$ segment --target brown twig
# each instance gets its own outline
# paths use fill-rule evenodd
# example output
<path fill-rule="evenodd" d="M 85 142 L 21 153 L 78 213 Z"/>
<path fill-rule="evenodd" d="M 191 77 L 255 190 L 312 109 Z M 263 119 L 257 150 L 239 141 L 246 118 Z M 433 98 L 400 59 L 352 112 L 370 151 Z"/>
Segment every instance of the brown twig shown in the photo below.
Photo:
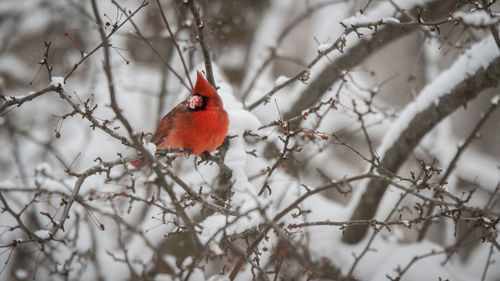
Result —
<path fill-rule="evenodd" d="M 487 68 L 481 68 L 458 84 L 448 93 L 440 97 L 437 104 L 432 103 L 426 108 L 411 118 L 406 127 L 399 132 L 397 137 L 392 145 L 385 151 L 381 161 L 381 167 L 395 175 L 398 169 L 406 160 L 410 153 L 414 148 L 420 142 L 421 138 L 441 120 L 453 112 L 458 108 L 474 98 L 481 93 L 483 89 L 496 86 L 500 77 L 500 57 L 496 57 Z M 389 183 L 380 181 L 375 179 L 367 183 L 369 187 L 364 193 L 354 211 L 351 219 L 367 219 L 373 217 L 384 194 Z M 356 243 L 360 241 L 366 233 L 367 228 L 362 226 L 354 226 L 347 229 L 346 233 L 343 237 L 343 241 L 349 243 Z"/>
<path fill-rule="evenodd" d="M 494 246 L 495 245 L 491 244 L 487 260 L 485 266 L 485 267 L 482 274 L 481 281 L 487 280 L 486 279 L 485 280 L 486 276 L 489 266 L 494 262 L 491 262 L 491 258 L 493 254 L 494 250 Z"/>
<path fill-rule="evenodd" d="M 308 18 L 316 12 L 327 6 L 341 3 L 346 1 L 344 0 L 336 0 L 327 2 L 320 3 L 308 9 L 304 13 L 293 20 L 282 30 L 278 37 L 276 41 L 276 46 L 270 49 L 267 58 L 263 60 L 262 64 L 258 68 L 254 75 L 250 80 L 250 82 L 246 89 L 241 96 L 241 99 L 244 101 L 254 86 L 260 75 L 264 73 L 264 69 L 268 66 L 273 59 L 277 57 L 276 51 L 278 46 L 280 46 L 284 38 L 296 27 L 302 22 Z"/>
<path fill-rule="evenodd" d="M 187 0 L 187 4 L 188 4 L 195 20 L 196 26 L 198 30 L 197 40 L 200 44 L 205 64 L 205 68 L 208 82 L 217 90 L 213 73 L 211 57 L 209 49 L 205 39 L 203 29 L 204 31 L 205 23 L 201 19 L 199 8 L 195 5 L 194 0 Z"/>
<path fill-rule="evenodd" d="M 290 140 L 295 133 L 291 132 L 288 126 L 285 127 L 287 127 L 287 131 L 284 138 L 280 136 L 280 139 L 283 143 L 283 149 L 280 154 L 278 160 L 274 163 L 272 167 L 267 169 L 267 174 L 263 184 L 258 194 L 258 196 L 262 195 L 262 194 L 267 188 L 269 191 L 270 194 L 271 192 L 271 188 L 270 190 L 269 184 L 271 176 L 280 163 L 281 163 L 286 160 L 286 154 L 294 150 L 295 150 L 296 146 L 294 146 L 290 148 L 288 147 Z"/>
<path fill-rule="evenodd" d="M 45 49 L 44 56 L 40 63 L 41 65 L 45 65 L 48 74 L 49 84 L 52 80 L 52 67 L 53 66 L 49 65 L 48 59 L 49 55 L 49 51 L 51 44 L 51 42 L 44 42 Z"/>
<path fill-rule="evenodd" d="M 74 64 L 73 68 L 66 74 L 64 78 L 64 82 L 68 81 L 67 80 L 72 74 L 82 63 L 96 52 L 96 51 L 105 46 L 104 44 L 108 44 L 107 40 L 139 11 L 149 3 L 147 1 L 143 1 L 139 7 L 134 11 L 128 14 L 126 12 L 127 17 L 124 21 L 112 29 L 112 31 L 106 36 L 105 34 L 106 40 L 107 41 L 103 41 L 88 53 L 83 56 L 78 62 Z M 100 33 L 104 33 L 103 26 L 101 20 L 101 24 L 97 27 L 100 32 Z"/>
<path fill-rule="evenodd" d="M 447 181 L 449 177 L 454 170 L 459 159 L 463 153 L 472 141 L 476 138 L 477 134 L 481 129 L 493 112 L 498 108 L 499 104 L 497 103 L 493 103 L 488 110 L 484 113 L 463 144 L 459 146 L 457 151 L 446 169 L 444 174 L 441 179 L 439 183 L 440 185 L 444 185 Z M 417 241 L 422 241 L 426 235 L 429 228 L 432 222 L 429 220 L 427 220 L 422 227 L 418 234 Z M 431 215 L 433 211 L 435 206 L 432 202 L 427 209 L 427 215 Z M 434 197 L 437 197 L 439 194 L 438 190 L 434 193 Z"/>
<path fill-rule="evenodd" d="M 270 229 L 277 223 L 288 213 L 294 209 L 303 201 L 309 197 L 313 195 L 336 186 L 340 186 L 350 182 L 358 181 L 371 176 L 370 175 L 364 174 L 362 175 L 356 176 L 348 178 L 332 183 L 327 184 L 323 186 L 317 188 L 306 193 L 298 198 L 287 207 L 280 212 L 268 223 L 266 225 L 260 232 L 253 242 L 248 246 L 246 250 L 246 254 L 249 255 L 254 251 L 262 240 L 267 234 Z M 234 280 L 238 274 L 240 270 L 243 265 L 243 259 L 240 258 L 231 272 L 230 276 L 230 280 Z"/>
<path fill-rule="evenodd" d="M 57 92 L 60 87 L 61 86 L 58 86 L 52 85 L 48 87 L 38 91 L 30 93 L 27 95 L 20 97 L 11 96 L 11 97 L 5 99 L 5 101 L 0 107 L 0 113 L 1 113 L 6 109 L 11 106 L 15 105 L 19 107 L 24 103 L 32 100 L 46 93 L 53 92 Z M 3 116 L 7 113 L 3 113 L 2 116 Z"/>
<path fill-rule="evenodd" d="M 363 28 L 368 28 L 377 30 L 378 27 L 383 26 L 393 26 L 401 29 L 401 33 L 397 33 L 392 35 L 388 35 L 384 33 L 381 37 L 393 37 L 402 36 L 402 34 L 407 34 L 407 32 L 403 32 L 405 27 L 415 27 L 423 25 L 437 25 L 449 22 L 449 19 L 445 19 L 437 22 L 428 23 L 410 22 L 405 22 L 401 23 L 390 21 L 384 21 L 382 20 L 371 22 L 348 26 L 343 26 L 346 28 L 341 35 L 332 43 L 330 47 L 321 52 L 318 52 L 318 55 L 307 64 L 306 68 L 287 80 L 277 85 L 272 89 L 266 93 L 259 99 L 248 106 L 249 111 L 254 109 L 262 104 L 265 104 L 269 101 L 270 97 L 283 88 L 300 79 L 303 83 L 309 79 L 308 74 L 311 68 L 316 65 L 319 61 L 334 50 L 338 50 L 342 53 L 345 46 L 346 37 L 353 32 L 358 34 L 358 29 Z M 290 114 L 296 115 L 297 113 L 295 108 L 292 113 L 287 114 L 286 119 Z M 364 53 L 366 53 L 366 48 L 363 47 Z M 379 30 L 378 33 L 382 34 Z M 366 44 L 363 40 L 362 43 Z"/>
<path fill-rule="evenodd" d="M 201 244 L 195 231 L 194 224 L 186 213 L 184 209 L 180 204 L 171 186 L 167 184 L 159 165 L 153 155 L 142 146 L 138 139 L 133 133 L 133 129 L 127 119 L 123 116 L 122 112 L 117 103 L 111 70 L 109 55 L 109 47 L 107 43 L 107 38 L 103 30 L 99 29 L 104 48 L 104 69 L 108 83 L 109 93 L 111 101 L 111 107 L 119 120 L 124 125 L 132 139 L 134 147 L 141 152 L 155 172 L 158 175 L 157 180 L 160 186 L 166 191 L 180 216 L 186 225 L 190 236 L 198 248 Z M 102 23 L 97 7 L 96 0 L 92 0 L 92 5 L 96 19 L 97 24 L 101 27 Z"/>
<path fill-rule="evenodd" d="M 193 89 L 193 85 L 189 75 L 189 72 L 182 53 L 176 39 L 174 34 L 171 29 L 169 25 L 166 17 L 162 8 L 159 0 L 156 0 L 158 6 L 164 23 L 171 37 L 182 63 L 185 73 L 186 77 L 187 77 L 192 90 Z"/>
<path fill-rule="evenodd" d="M 159 52 L 152 44 L 142 33 L 131 17 L 129 20 L 135 30 L 137 35 L 142 39 L 144 43 L 148 45 L 153 52 L 161 61 L 167 68 L 167 69 L 175 75 L 179 81 L 186 89 L 190 90 L 189 86 L 185 83 L 184 79 L 173 68 L 163 57 Z M 112 2 L 122 13 L 126 14 L 126 10 L 122 7 L 114 0 L 112 0 Z"/>

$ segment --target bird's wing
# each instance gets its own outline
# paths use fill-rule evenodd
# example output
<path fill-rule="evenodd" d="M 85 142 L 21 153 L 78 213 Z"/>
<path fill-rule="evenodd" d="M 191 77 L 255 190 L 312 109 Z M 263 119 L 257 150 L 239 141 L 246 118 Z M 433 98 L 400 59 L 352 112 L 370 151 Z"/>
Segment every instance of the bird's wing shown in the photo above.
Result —
<path fill-rule="evenodd" d="M 168 136 L 173 127 L 174 127 L 176 118 L 178 117 L 177 115 L 187 111 L 187 109 L 185 105 L 185 102 L 182 102 L 175 107 L 161 119 L 161 120 L 151 140 L 154 144 L 158 146 L 163 140 L 164 138 Z"/>

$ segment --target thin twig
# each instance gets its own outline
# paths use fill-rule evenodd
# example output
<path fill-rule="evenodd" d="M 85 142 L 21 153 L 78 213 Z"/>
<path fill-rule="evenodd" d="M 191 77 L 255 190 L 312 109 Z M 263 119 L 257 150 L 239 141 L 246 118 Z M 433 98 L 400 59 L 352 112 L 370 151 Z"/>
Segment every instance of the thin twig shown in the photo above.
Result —
<path fill-rule="evenodd" d="M 272 228 L 274 224 L 278 223 L 287 213 L 294 209 L 303 201 L 309 197 L 313 195 L 336 186 L 340 186 L 350 182 L 358 181 L 371 176 L 366 174 L 354 176 L 354 177 L 344 179 L 333 183 L 329 183 L 323 186 L 317 188 L 306 193 L 298 198 L 287 207 L 276 215 L 261 231 L 252 243 L 248 246 L 246 250 L 246 254 L 249 255 L 254 251 L 262 240 L 267 235 L 268 231 Z M 243 265 L 243 260 L 244 259 L 240 258 L 231 272 L 230 276 L 230 280 L 234 280 L 238 274 L 240 270 Z"/>
<path fill-rule="evenodd" d="M 166 17 L 162 8 L 159 0 L 156 0 L 158 6 L 164 23 L 176 48 L 182 63 L 185 73 L 187 77 L 192 90 L 193 89 L 193 85 L 189 75 L 189 72 L 182 53 L 176 39 L 174 34 L 171 29 L 169 25 Z"/>
<path fill-rule="evenodd" d="M 270 97 L 283 88 L 300 79 L 301 81 L 306 82 L 308 79 L 309 70 L 319 62 L 324 57 L 335 50 L 339 50 L 342 53 L 346 43 L 346 37 L 350 34 L 354 32 L 359 35 L 358 29 L 363 28 L 368 28 L 377 30 L 378 26 L 395 26 L 401 28 L 408 26 L 415 26 L 428 25 L 433 26 L 443 24 L 451 21 L 456 22 L 447 18 L 446 19 L 433 22 L 403 22 L 385 21 L 381 20 L 377 21 L 363 23 L 349 26 L 344 25 L 345 29 L 343 33 L 332 43 L 330 47 L 321 52 L 318 52 L 318 55 L 309 62 L 304 70 L 300 71 L 296 75 L 277 85 L 272 89 L 256 101 L 248 106 L 249 111 L 254 109 L 262 104 L 265 104 L 269 101 Z"/>
<path fill-rule="evenodd" d="M 4 110 L 13 105 L 17 105 L 17 107 L 19 107 L 25 102 L 30 101 L 46 93 L 51 92 L 57 92 L 60 86 L 50 85 L 50 86 L 41 90 L 34 92 L 30 93 L 27 95 L 20 97 L 12 96 L 8 98 L 5 98 L 6 101 L 0 106 L 0 112 L 1 114 Z M 1 115 L 4 116 L 4 114 Z"/>
<path fill-rule="evenodd" d="M 188 0 L 187 3 L 189 6 L 195 20 L 196 26 L 198 30 L 198 34 L 197 39 L 201 47 L 203 56 L 204 57 L 205 67 L 208 82 L 217 90 L 213 73 L 211 57 L 209 49 L 205 39 L 203 31 L 205 24 L 201 19 L 199 8 L 194 4 L 194 0 Z"/>
<path fill-rule="evenodd" d="M 500 49 L 500 40 L 498 28 L 497 29 L 496 25 L 491 25 L 490 28 L 491 32 L 496 43 L 498 48 Z"/>
<path fill-rule="evenodd" d="M 99 49 L 105 45 L 103 44 L 108 44 L 106 39 L 106 41 L 103 41 L 88 53 L 83 56 L 73 67 L 65 76 L 64 79 L 64 84 L 66 81 L 79 66 L 88 58 L 92 55 Z M 113 28 L 111 32 L 106 36 L 105 36 L 107 40 L 128 21 L 140 10 L 148 4 L 148 2 L 144 1 L 143 1 L 139 7 L 134 11 L 128 14 L 126 12 L 127 17 L 122 23 Z M 103 26 L 101 20 L 101 25 L 98 26 L 100 33 L 104 33 Z"/>
<path fill-rule="evenodd" d="M 250 82 L 245 91 L 244 90 L 241 99 L 244 101 L 254 86 L 260 75 L 264 73 L 264 70 L 269 64 L 273 59 L 277 57 L 276 52 L 278 46 L 280 46 L 284 38 L 296 27 L 302 22 L 312 15 L 316 12 L 327 6 L 341 3 L 346 1 L 344 0 L 335 0 L 327 2 L 320 3 L 308 9 L 301 15 L 290 21 L 290 22 L 281 32 L 278 37 L 276 41 L 275 47 L 269 49 L 269 53 L 267 57 L 258 68 L 254 75 L 250 80 Z"/>
<path fill-rule="evenodd" d="M 109 54 L 109 47 L 107 43 L 107 39 L 103 30 L 99 28 L 101 36 L 101 40 L 103 40 L 104 50 L 104 68 L 108 84 L 110 98 L 111 100 L 111 106 L 116 116 L 125 127 L 132 139 L 135 148 L 140 151 L 149 163 L 153 170 L 158 175 L 157 180 L 160 186 L 167 192 L 179 215 L 182 218 L 188 229 L 188 233 L 198 249 L 202 244 L 201 243 L 196 233 L 193 223 L 178 200 L 171 186 L 167 184 L 160 167 L 157 161 L 149 151 L 145 149 L 134 134 L 131 126 L 127 119 L 123 115 L 117 103 L 111 70 Z M 96 0 L 91 0 L 97 24 L 101 27 L 102 21 L 97 7 Z"/>
<path fill-rule="evenodd" d="M 191 90 L 182 77 L 173 68 L 168 61 L 167 62 L 159 52 L 152 44 L 142 33 L 138 27 L 132 19 L 130 17 L 130 22 L 134 28 L 137 34 L 150 48 L 153 52 L 161 61 L 167 68 L 170 72 L 171 72 L 177 77 L 179 81 L 186 89 Z M 112 2 L 122 13 L 126 14 L 126 13 L 125 9 L 118 4 L 115 0 L 112 0 Z"/>
<path fill-rule="evenodd" d="M 488 256 L 485 266 L 484 270 L 483 271 L 481 281 L 484 281 L 486 277 L 487 272 L 489 267 L 492 262 L 491 263 L 491 258 L 493 254 L 494 249 L 494 245 L 492 243 L 490 246 L 490 250 Z"/>
<path fill-rule="evenodd" d="M 478 122 L 474 128 L 468 136 L 465 142 L 460 146 L 446 169 L 444 174 L 439 183 L 440 185 L 444 185 L 447 181 L 452 172 L 453 172 L 460 157 L 472 141 L 476 138 L 477 134 L 488 119 L 497 108 L 498 108 L 499 104 L 494 102 L 487 111 Z M 419 231 L 417 241 L 423 240 L 432 222 L 429 220 L 423 223 L 422 230 Z M 433 211 L 436 204 L 432 203 L 431 202 L 427 210 L 427 215 L 431 215 Z M 434 198 L 438 196 L 440 192 L 438 189 L 434 194 Z"/>

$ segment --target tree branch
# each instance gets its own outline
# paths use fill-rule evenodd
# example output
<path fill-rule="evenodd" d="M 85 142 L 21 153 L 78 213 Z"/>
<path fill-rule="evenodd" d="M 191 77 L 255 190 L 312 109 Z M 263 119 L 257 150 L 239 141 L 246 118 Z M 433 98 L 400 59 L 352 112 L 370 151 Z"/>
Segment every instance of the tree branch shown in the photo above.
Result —
<path fill-rule="evenodd" d="M 438 103 L 432 103 L 418 113 L 412 118 L 393 143 L 385 152 L 381 162 L 382 169 L 378 169 L 382 173 L 386 170 L 392 173 L 397 173 L 398 169 L 406 160 L 409 154 L 426 134 L 443 119 L 460 107 L 465 105 L 471 100 L 477 97 L 484 89 L 496 86 L 500 78 L 500 57 L 496 57 L 487 68 L 479 68 L 476 72 L 465 79 L 458 84 L 448 93 L 440 97 Z M 373 179 L 368 182 L 366 191 L 363 194 L 351 218 L 352 220 L 369 219 L 374 216 L 384 193 L 388 186 L 387 182 Z M 344 242 L 353 244 L 359 242 L 364 236 L 367 230 L 367 226 L 351 226 L 345 232 L 343 238 Z"/>
<path fill-rule="evenodd" d="M 188 4 L 195 20 L 196 26 L 198 30 L 198 34 L 197 39 L 201 47 L 203 56 L 204 57 L 205 67 L 208 82 L 216 89 L 217 89 L 215 82 L 213 73 L 211 57 L 209 49 L 205 39 L 203 31 L 205 24 L 202 20 L 199 12 L 199 8 L 194 4 L 194 0 L 188 0 Z"/>

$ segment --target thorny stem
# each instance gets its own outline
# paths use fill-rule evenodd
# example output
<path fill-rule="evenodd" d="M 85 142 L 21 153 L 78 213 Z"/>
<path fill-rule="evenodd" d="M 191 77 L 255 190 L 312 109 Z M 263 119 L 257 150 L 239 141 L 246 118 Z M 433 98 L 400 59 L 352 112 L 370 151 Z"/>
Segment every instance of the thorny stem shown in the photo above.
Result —
<path fill-rule="evenodd" d="M 135 23 L 135 21 L 130 18 L 130 22 L 134 28 L 136 32 L 136 33 L 144 42 L 144 43 L 148 45 L 153 52 L 161 61 L 167 68 L 168 70 L 174 74 L 179 81 L 186 89 L 190 90 L 190 88 L 186 84 L 184 80 L 163 57 L 159 52 L 143 34 Z M 122 13 L 126 14 L 126 10 L 122 7 L 114 0 L 112 0 L 112 2 Z"/>
<path fill-rule="evenodd" d="M 262 240 L 267 235 L 268 231 L 272 228 L 274 224 L 278 223 L 286 214 L 295 208 L 303 201 L 309 197 L 313 195 L 321 192 L 330 188 L 343 185 L 350 182 L 358 181 L 365 178 L 371 176 L 366 174 L 356 176 L 342 180 L 332 183 L 327 184 L 310 191 L 301 196 L 293 202 L 286 208 L 280 212 L 268 223 L 264 227 L 260 232 L 253 242 L 248 246 L 246 250 L 246 254 L 248 255 L 252 254 Z M 240 258 L 231 272 L 230 276 L 230 280 L 234 280 L 239 272 L 243 264 L 243 260 L 244 259 Z"/>
<path fill-rule="evenodd" d="M 256 101 L 248 106 L 249 111 L 253 110 L 257 107 L 268 102 L 271 96 L 283 88 L 300 79 L 301 81 L 306 82 L 309 77 L 309 71 L 314 66 L 324 57 L 333 51 L 338 50 L 342 53 L 345 46 L 346 37 L 353 32 L 358 33 L 358 29 L 363 27 L 368 28 L 376 28 L 383 25 L 392 26 L 396 26 L 402 28 L 406 26 L 432 25 L 431 26 L 442 24 L 450 21 L 449 18 L 441 21 L 429 23 L 410 22 L 400 23 L 389 21 L 384 22 L 383 20 L 373 22 L 365 23 L 349 26 L 345 26 L 344 32 L 332 43 L 330 47 L 321 52 L 312 60 L 308 64 L 305 69 L 297 73 L 297 74 L 276 86 Z"/>
<path fill-rule="evenodd" d="M 349 277 L 353 274 L 355 269 L 361 260 L 364 256 L 371 248 L 370 248 L 375 238 L 378 234 L 382 227 L 382 226 L 379 228 L 374 228 L 374 232 L 372 234 L 365 247 L 359 256 L 356 257 L 349 271 L 347 276 Z M 395 205 L 387 216 L 384 222 L 387 223 L 388 221 L 395 212 L 403 200 L 410 192 L 408 189 L 406 192 L 400 195 L 400 197 Z"/>
<path fill-rule="evenodd" d="M 12 96 L 9 98 L 5 99 L 5 101 L 0 107 L 0 113 L 1 113 L 6 109 L 11 106 L 15 105 L 19 107 L 25 102 L 31 101 L 32 100 L 46 93 L 51 92 L 57 92 L 60 86 L 59 86 L 52 85 L 48 87 L 43 89 L 29 94 L 25 96 L 19 98 L 19 97 Z M 5 113 L 1 115 L 3 116 L 7 113 Z"/>
<path fill-rule="evenodd" d="M 447 181 L 449 177 L 454 170 L 459 159 L 462 154 L 472 141 L 476 138 L 477 134 L 495 110 L 498 108 L 499 104 L 491 104 L 490 108 L 487 111 L 478 122 L 463 144 L 459 146 L 457 151 L 446 169 L 444 174 L 439 183 L 440 185 L 444 185 Z M 424 222 L 421 230 L 419 231 L 417 241 L 422 241 L 426 235 L 429 228 L 431 224 L 431 219 Z M 433 212 L 435 205 L 434 203 L 431 203 L 427 211 L 427 215 L 429 215 Z M 435 198 L 441 193 L 437 190 L 434 194 Z"/>
<path fill-rule="evenodd" d="M 262 187 L 259 192 L 258 195 L 259 196 L 267 189 L 269 189 L 269 193 L 271 193 L 271 190 L 269 186 L 270 179 L 272 174 L 278 166 L 281 163 L 286 160 L 286 154 L 291 151 L 293 151 L 296 147 L 288 148 L 288 146 L 293 133 L 291 132 L 290 131 L 288 125 L 287 127 L 287 131 L 286 136 L 283 141 L 283 149 L 278 159 L 273 165 L 271 168 L 268 168 L 267 174 Z"/>
<path fill-rule="evenodd" d="M 302 22 L 309 17 L 314 13 L 324 7 L 340 3 L 345 2 L 345 0 L 339 0 L 337 1 L 331 1 L 323 3 L 320 3 L 308 9 L 304 13 L 293 20 L 290 21 L 290 24 L 285 27 L 281 32 L 276 41 L 276 46 L 280 46 L 284 38 L 296 27 Z M 260 75 L 264 73 L 264 70 L 269 64 L 273 59 L 277 57 L 277 48 L 270 48 L 268 56 L 262 63 L 258 68 L 254 75 L 250 80 L 250 82 L 246 89 L 241 96 L 241 99 L 244 101 L 254 86 Z"/>
<path fill-rule="evenodd" d="M 88 53 L 83 56 L 64 77 L 64 84 L 67 80 L 80 65 L 88 58 L 92 55 L 98 50 L 106 44 L 108 44 L 107 40 L 128 21 L 140 10 L 148 4 L 148 2 L 144 1 L 143 1 L 139 7 L 134 11 L 130 13 L 125 13 L 126 16 L 127 14 L 127 18 L 121 23 L 114 28 L 112 30 L 107 36 L 105 34 L 106 41 L 103 41 L 97 46 Z M 102 24 L 102 20 L 98 19 L 101 23 L 98 28 L 100 33 L 100 34 L 104 34 L 103 26 Z"/>

